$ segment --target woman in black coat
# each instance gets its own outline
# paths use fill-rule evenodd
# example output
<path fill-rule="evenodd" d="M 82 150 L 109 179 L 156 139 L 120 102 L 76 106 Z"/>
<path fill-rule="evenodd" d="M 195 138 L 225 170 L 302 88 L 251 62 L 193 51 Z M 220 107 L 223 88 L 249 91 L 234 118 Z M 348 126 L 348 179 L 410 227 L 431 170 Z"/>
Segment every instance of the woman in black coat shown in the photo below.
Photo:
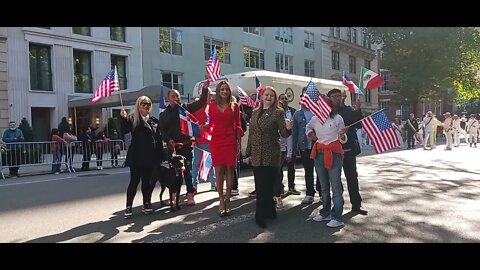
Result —
<path fill-rule="evenodd" d="M 161 140 L 160 131 L 158 127 L 158 120 L 150 115 L 152 103 L 150 99 L 146 96 L 141 96 L 136 101 L 134 110 L 127 116 L 126 110 L 122 109 L 120 113 L 122 117 L 121 125 L 123 133 L 131 132 L 131 143 L 128 149 L 125 165 L 130 167 L 130 182 L 127 191 L 127 196 L 125 218 L 131 218 L 132 214 L 132 206 L 139 182 L 142 180 L 143 207 L 142 212 L 149 214 L 153 211 L 151 201 L 152 190 L 150 188 L 150 181 L 154 168 L 163 158 L 163 145 Z"/>

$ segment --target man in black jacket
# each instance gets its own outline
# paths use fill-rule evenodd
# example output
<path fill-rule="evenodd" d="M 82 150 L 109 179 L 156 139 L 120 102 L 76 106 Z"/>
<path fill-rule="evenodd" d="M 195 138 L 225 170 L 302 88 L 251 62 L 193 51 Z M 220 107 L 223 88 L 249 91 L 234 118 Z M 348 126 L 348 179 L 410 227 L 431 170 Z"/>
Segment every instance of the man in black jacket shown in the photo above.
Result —
<path fill-rule="evenodd" d="M 181 106 L 191 113 L 195 112 L 204 106 L 207 100 L 208 91 L 208 82 L 203 85 L 200 99 L 189 104 L 180 104 L 180 95 L 177 89 L 170 89 L 167 96 L 169 103 L 159 117 L 159 124 L 162 134 L 162 138 L 167 144 L 171 152 L 173 152 L 175 148 L 177 154 L 184 156 L 186 161 L 185 168 L 184 177 L 187 188 L 187 205 L 195 205 L 194 196 L 194 190 L 192 180 L 191 168 L 193 155 L 193 150 L 192 143 L 194 142 L 194 138 L 190 136 L 181 133 L 180 125 L 179 110 L 177 106 Z"/>
<path fill-rule="evenodd" d="M 407 121 L 406 125 L 407 135 L 407 149 L 414 149 L 415 147 L 415 142 L 414 135 L 417 133 L 418 129 L 418 123 L 414 116 L 414 112 L 410 113 L 409 118 Z"/>
<path fill-rule="evenodd" d="M 356 162 L 356 156 L 361 153 L 360 147 L 356 133 L 356 129 L 361 128 L 361 123 L 357 123 L 354 125 L 349 127 L 347 133 L 348 141 L 344 144 L 342 144 L 344 151 L 343 170 L 346 178 L 348 191 L 352 207 L 352 211 L 362 215 L 367 215 L 368 211 L 361 206 L 362 199 L 359 192 L 359 186 Z M 363 118 L 363 114 L 361 111 L 361 103 L 358 97 L 354 104 L 355 108 L 345 105 L 346 93 L 345 90 L 342 95 L 342 103 L 338 109 L 338 113 L 342 116 L 346 127 Z"/>

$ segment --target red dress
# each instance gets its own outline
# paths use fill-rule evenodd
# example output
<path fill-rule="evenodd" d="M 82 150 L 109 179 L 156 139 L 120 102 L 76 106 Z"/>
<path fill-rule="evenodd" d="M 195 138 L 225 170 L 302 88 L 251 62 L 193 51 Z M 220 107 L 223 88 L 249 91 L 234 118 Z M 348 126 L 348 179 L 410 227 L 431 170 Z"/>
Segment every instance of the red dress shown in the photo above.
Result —
<path fill-rule="evenodd" d="M 213 166 L 220 166 L 235 167 L 237 163 L 237 145 L 236 134 L 238 131 L 241 137 L 243 134 L 240 123 L 240 116 L 238 104 L 234 102 L 234 110 L 229 106 L 222 112 L 214 101 L 210 105 L 209 110 L 211 133 L 211 140 L 210 145 L 212 161 Z"/>

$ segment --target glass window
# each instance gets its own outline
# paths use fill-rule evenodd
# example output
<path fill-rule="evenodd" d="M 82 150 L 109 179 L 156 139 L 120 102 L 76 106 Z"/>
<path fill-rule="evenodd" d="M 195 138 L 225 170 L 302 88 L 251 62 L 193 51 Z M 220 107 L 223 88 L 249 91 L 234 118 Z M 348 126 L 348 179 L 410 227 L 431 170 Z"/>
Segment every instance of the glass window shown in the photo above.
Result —
<path fill-rule="evenodd" d="M 380 75 L 383 79 L 385 83 L 379 88 L 379 91 L 389 91 L 389 85 L 390 75 L 390 71 L 386 70 L 380 70 Z"/>
<path fill-rule="evenodd" d="M 314 48 L 314 33 L 313 33 L 306 31 L 305 32 L 305 39 L 304 44 L 305 48 L 315 49 Z"/>
<path fill-rule="evenodd" d="M 185 95 L 184 91 L 183 82 L 183 74 L 174 72 L 166 71 L 162 71 L 162 85 L 167 87 L 171 89 L 175 89 L 179 91 L 180 95 Z"/>
<path fill-rule="evenodd" d="M 337 70 L 341 69 L 340 68 L 339 65 L 340 67 L 340 53 L 337 51 L 332 51 L 332 69 Z"/>
<path fill-rule="evenodd" d="M 72 32 L 75 34 L 90 36 L 91 36 L 91 27 L 72 27 Z"/>
<path fill-rule="evenodd" d="M 335 27 L 335 30 L 334 37 L 339 38 L 340 38 L 341 32 L 340 31 L 340 27 Z"/>
<path fill-rule="evenodd" d="M 243 27 L 243 31 L 249 33 L 261 36 L 264 36 L 264 27 Z"/>
<path fill-rule="evenodd" d="M 286 73 L 293 74 L 293 56 L 290 56 L 279 53 L 276 53 L 276 72 L 282 72 Z"/>
<path fill-rule="evenodd" d="M 211 53 L 214 47 L 216 48 L 217 54 L 221 63 L 230 64 L 230 43 L 228 42 L 217 40 L 212 39 L 208 38 L 204 38 L 204 58 L 207 62 L 211 55 Z"/>
<path fill-rule="evenodd" d="M 125 36 L 125 27 L 110 27 L 110 39 L 113 40 L 125 42 L 126 41 Z"/>
<path fill-rule="evenodd" d="M 369 102 L 367 103 L 371 102 L 371 90 L 364 89 L 366 90 L 364 90 L 365 94 L 364 92 L 365 96 L 365 102 Z"/>
<path fill-rule="evenodd" d="M 77 50 L 73 49 L 74 73 L 74 89 L 76 93 L 93 93 L 92 88 L 91 60 L 91 53 L 87 51 Z"/>
<path fill-rule="evenodd" d="M 349 56 L 349 72 L 355 74 L 356 72 L 356 57 L 354 56 Z"/>
<path fill-rule="evenodd" d="M 283 42 L 293 44 L 292 27 L 277 27 L 275 31 L 275 39 Z"/>
<path fill-rule="evenodd" d="M 315 77 L 315 72 L 314 63 L 316 62 L 309 60 L 305 60 L 305 76 L 311 77 Z"/>
<path fill-rule="evenodd" d="M 243 51 L 244 53 L 244 63 L 245 67 L 251 68 L 264 69 L 264 51 L 262 50 L 254 49 L 252 48 L 244 47 Z"/>
<path fill-rule="evenodd" d="M 50 46 L 35 44 L 29 44 L 30 84 L 30 90 L 36 90 L 53 91 L 52 82 L 51 56 L 51 50 Z"/>
<path fill-rule="evenodd" d="M 175 55 L 182 55 L 182 48 L 183 36 L 182 31 L 170 28 L 160 28 L 159 30 L 159 34 L 160 52 Z"/>
<path fill-rule="evenodd" d="M 364 64 L 364 65 L 367 69 L 371 69 L 371 61 L 365 59 Z"/>
<path fill-rule="evenodd" d="M 111 65 L 113 69 L 116 65 L 117 66 L 117 70 L 119 83 L 119 89 L 123 90 L 128 88 L 127 84 L 126 67 L 126 58 L 128 57 L 116 55 L 111 55 Z"/>
<path fill-rule="evenodd" d="M 357 30 L 358 29 L 354 28 L 352 30 L 352 38 L 351 42 L 355 44 L 357 44 Z"/>

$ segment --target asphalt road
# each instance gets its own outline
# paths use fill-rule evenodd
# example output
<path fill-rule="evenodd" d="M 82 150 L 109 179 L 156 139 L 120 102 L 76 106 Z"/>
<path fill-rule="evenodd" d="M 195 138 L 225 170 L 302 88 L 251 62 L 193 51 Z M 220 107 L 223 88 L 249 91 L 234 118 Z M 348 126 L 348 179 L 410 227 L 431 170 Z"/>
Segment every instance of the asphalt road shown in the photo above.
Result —
<path fill-rule="evenodd" d="M 442 145 L 433 150 L 397 150 L 381 154 L 372 154 L 371 149 L 366 149 L 358 161 L 360 185 L 364 206 L 369 212 L 368 216 L 355 215 L 350 211 L 351 207 L 345 185 L 344 227 L 333 229 L 326 227 L 324 222 L 315 222 L 310 219 L 317 214 L 321 206 L 316 195 L 314 204 L 307 206 L 301 205 L 305 190 L 302 167 L 297 165 L 296 184 L 302 195 L 298 196 L 291 195 L 284 199 L 285 208 L 278 211 L 278 218 L 268 223 L 268 229 L 262 229 L 254 224 L 255 199 L 247 196 L 253 188 L 252 170 L 243 170 L 240 182 L 240 195 L 232 199 L 232 216 L 220 218 L 217 213 L 218 204 L 217 193 L 209 191 L 209 183 L 200 184 L 195 206 L 188 206 L 183 202 L 181 210 L 171 213 L 167 207 L 161 208 L 158 202 L 159 187 L 155 190 L 152 199 L 155 212 L 149 216 L 141 213 L 141 191 L 135 197 L 133 218 L 127 221 L 123 217 L 129 175 L 128 168 L 124 168 L 56 175 L 44 175 L 15 178 L 0 181 L 0 243 L 41 242 L 95 243 L 184 242 L 244 243 L 259 242 L 301 243 L 312 242 L 320 243 L 345 242 L 480 242 L 480 167 L 476 164 L 480 149 L 463 145 L 447 152 Z"/>

